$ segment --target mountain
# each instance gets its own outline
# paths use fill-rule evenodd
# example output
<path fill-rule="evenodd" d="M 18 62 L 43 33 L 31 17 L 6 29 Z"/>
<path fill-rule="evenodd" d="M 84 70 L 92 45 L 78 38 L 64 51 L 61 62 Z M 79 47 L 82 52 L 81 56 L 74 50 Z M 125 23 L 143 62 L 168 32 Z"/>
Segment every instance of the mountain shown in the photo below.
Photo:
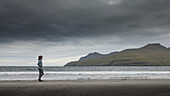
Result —
<path fill-rule="evenodd" d="M 90 53 L 86 56 L 80 58 L 79 61 L 87 60 L 91 59 L 95 59 L 100 58 L 106 56 L 112 55 L 117 53 L 118 52 L 114 52 L 107 54 L 101 54 L 97 52 L 93 52 L 95 53 Z"/>
<path fill-rule="evenodd" d="M 90 53 L 86 56 L 80 58 L 79 61 L 87 60 L 90 59 L 94 59 L 103 57 L 103 55 L 99 53 L 95 52 L 94 53 Z"/>
<path fill-rule="evenodd" d="M 140 48 L 143 49 L 150 49 L 154 50 L 163 49 L 165 50 L 169 48 L 167 48 L 158 43 L 153 43 L 155 44 L 149 44 L 143 47 Z"/>
<path fill-rule="evenodd" d="M 118 52 L 115 54 L 108 55 L 99 57 L 97 57 L 98 56 L 102 54 L 96 53 L 96 58 L 89 58 L 87 60 L 88 55 L 86 58 L 87 59 L 72 62 L 66 64 L 65 66 L 168 66 L 166 65 L 170 66 L 170 50 L 167 48 L 158 43 L 153 43 L 155 44 L 149 44 L 143 47 L 134 49 L 128 49 Z M 92 54 L 91 56 L 93 57 Z"/>

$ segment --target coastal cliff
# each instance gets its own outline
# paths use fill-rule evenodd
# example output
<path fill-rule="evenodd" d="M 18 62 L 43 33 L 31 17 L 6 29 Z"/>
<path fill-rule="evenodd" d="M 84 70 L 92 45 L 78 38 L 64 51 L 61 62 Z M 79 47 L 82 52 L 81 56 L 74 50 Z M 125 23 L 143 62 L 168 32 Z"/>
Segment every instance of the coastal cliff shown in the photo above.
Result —
<path fill-rule="evenodd" d="M 79 61 L 75 61 L 67 63 L 65 66 L 170 66 L 170 49 L 165 47 L 158 43 L 153 43 L 155 44 L 149 44 L 140 48 L 131 49 L 127 49 L 119 52 L 113 52 L 110 54 L 102 54 L 95 52 L 96 53 L 91 53 L 84 57 L 81 57 Z"/>

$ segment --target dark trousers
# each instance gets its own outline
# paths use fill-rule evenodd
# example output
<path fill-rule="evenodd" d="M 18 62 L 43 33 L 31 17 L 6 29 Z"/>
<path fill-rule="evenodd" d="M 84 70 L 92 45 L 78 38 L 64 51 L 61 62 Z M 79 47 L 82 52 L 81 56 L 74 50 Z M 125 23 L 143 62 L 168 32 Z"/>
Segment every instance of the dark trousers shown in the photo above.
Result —
<path fill-rule="evenodd" d="M 41 78 L 44 74 L 43 69 L 38 68 L 39 72 L 39 78 Z"/>

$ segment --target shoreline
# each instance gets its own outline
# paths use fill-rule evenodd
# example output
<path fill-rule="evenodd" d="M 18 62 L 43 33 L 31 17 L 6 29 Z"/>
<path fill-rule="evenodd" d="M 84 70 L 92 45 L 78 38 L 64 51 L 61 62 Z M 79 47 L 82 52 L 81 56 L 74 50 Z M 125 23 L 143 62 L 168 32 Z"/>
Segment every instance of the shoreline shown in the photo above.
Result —
<path fill-rule="evenodd" d="M 170 96 L 170 80 L 46 80 L 43 82 L 39 82 L 35 80 L 26 80 L 28 81 L 20 80 L 22 81 L 19 80 L 15 81 L 0 81 L 0 95 L 5 96 Z"/>

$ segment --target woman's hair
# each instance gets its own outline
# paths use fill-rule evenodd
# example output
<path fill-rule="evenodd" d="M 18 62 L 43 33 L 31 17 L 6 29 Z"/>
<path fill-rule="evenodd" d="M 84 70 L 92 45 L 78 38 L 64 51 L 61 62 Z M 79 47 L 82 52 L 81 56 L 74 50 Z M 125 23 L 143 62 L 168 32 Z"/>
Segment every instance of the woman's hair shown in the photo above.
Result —
<path fill-rule="evenodd" d="M 40 60 L 44 57 L 40 55 L 39 57 L 38 55 L 38 60 Z"/>

